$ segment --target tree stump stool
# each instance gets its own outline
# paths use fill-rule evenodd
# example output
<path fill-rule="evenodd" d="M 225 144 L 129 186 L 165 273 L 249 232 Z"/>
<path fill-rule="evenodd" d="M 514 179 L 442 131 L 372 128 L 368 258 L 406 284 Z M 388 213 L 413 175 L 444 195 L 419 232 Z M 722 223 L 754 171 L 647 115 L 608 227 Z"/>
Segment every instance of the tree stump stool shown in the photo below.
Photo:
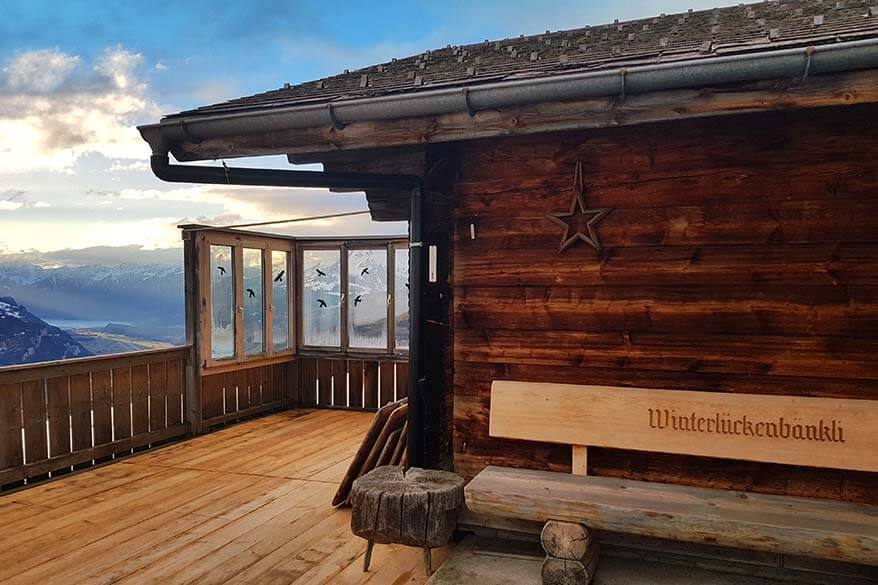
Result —
<path fill-rule="evenodd" d="M 457 521 L 458 513 L 464 501 L 464 479 L 454 473 L 416 468 L 406 470 L 398 466 L 381 466 L 357 479 L 353 484 L 350 495 L 352 510 L 351 528 L 353 533 L 367 540 L 367 547 L 364 561 L 364 571 L 368 570 L 374 544 L 401 544 L 423 548 L 426 575 L 432 575 L 432 548 L 444 546 L 449 541 Z"/>

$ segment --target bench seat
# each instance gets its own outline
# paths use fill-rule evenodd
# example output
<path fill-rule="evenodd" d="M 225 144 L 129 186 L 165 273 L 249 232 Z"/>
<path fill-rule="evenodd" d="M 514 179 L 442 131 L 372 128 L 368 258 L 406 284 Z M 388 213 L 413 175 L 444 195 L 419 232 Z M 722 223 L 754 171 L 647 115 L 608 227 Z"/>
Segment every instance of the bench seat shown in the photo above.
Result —
<path fill-rule="evenodd" d="M 748 493 L 582 475 L 491 466 L 484 469 L 464 488 L 468 509 L 476 513 L 541 522 L 557 520 L 584 524 L 591 528 L 660 538 L 830 559 L 878 566 L 878 506 L 805 498 Z"/>

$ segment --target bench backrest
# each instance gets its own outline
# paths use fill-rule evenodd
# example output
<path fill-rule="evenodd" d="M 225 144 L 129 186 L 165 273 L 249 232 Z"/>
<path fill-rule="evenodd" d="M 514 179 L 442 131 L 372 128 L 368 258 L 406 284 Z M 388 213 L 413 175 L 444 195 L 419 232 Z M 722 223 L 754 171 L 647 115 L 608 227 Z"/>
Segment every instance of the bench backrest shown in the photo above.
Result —
<path fill-rule="evenodd" d="M 704 456 L 807 466 L 878 472 L 878 401 L 863 400 L 705 392 L 507 381 L 493 381 L 490 414 L 490 436 L 532 440 L 573 445 L 573 473 L 585 473 L 588 446 Z"/>

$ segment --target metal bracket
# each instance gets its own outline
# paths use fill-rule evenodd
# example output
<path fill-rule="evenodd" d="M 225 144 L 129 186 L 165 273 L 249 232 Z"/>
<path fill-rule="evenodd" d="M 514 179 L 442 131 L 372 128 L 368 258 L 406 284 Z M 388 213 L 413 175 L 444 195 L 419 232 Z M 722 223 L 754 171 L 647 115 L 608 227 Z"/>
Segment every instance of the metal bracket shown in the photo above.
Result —
<path fill-rule="evenodd" d="M 329 117 L 332 127 L 336 130 L 340 131 L 346 129 L 346 124 L 340 122 L 336 116 L 334 110 L 333 103 L 327 104 Z"/>
<path fill-rule="evenodd" d="M 626 95 L 626 76 L 628 71 L 625 67 L 619 70 L 621 86 L 620 97 L 625 99 Z"/>
<path fill-rule="evenodd" d="M 463 87 L 462 91 L 465 107 L 467 112 L 470 117 L 474 117 L 476 115 L 476 111 L 471 104 L 469 98 L 469 87 Z"/>
<path fill-rule="evenodd" d="M 812 60 L 812 55 L 816 50 L 816 46 L 810 46 L 805 49 L 806 59 L 802 79 L 802 81 L 806 81 L 808 77 Z"/>

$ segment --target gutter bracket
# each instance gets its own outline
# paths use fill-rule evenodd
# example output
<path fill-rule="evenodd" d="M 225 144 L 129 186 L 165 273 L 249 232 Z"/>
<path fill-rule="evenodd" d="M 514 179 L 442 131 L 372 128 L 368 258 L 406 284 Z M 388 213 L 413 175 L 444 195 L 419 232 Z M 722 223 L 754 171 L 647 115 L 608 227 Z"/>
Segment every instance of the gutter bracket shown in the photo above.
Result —
<path fill-rule="evenodd" d="M 476 116 L 476 110 L 472 105 L 469 98 L 469 87 L 462 87 L 462 93 L 464 101 L 465 109 L 470 118 Z"/>
<path fill-rule="evenodd" d="M 802 79 L 803 82 L 807 80 L 809 73 L 812 60 L 812 54 L 816 51 L 816 47 L 812 45 L 806 48 L 805 51 L 806 59 Z"/>
<path fill-rule="evenodd" d="M 346 124 L 343 123 L 336 117 L 332 102 L 327 104 L 329 118 L 331 123 L 332 128 L 338 131 L 344 130 L 346 128 Z"/>
<path fill-rule="evenodd" d="M 621 68 L 619 71 L 620 81 L 621 87 L 620 92 L 620 96 L 623 100 L 626 96 L 626 76 L 628 72 L 627 68 Z"/>

